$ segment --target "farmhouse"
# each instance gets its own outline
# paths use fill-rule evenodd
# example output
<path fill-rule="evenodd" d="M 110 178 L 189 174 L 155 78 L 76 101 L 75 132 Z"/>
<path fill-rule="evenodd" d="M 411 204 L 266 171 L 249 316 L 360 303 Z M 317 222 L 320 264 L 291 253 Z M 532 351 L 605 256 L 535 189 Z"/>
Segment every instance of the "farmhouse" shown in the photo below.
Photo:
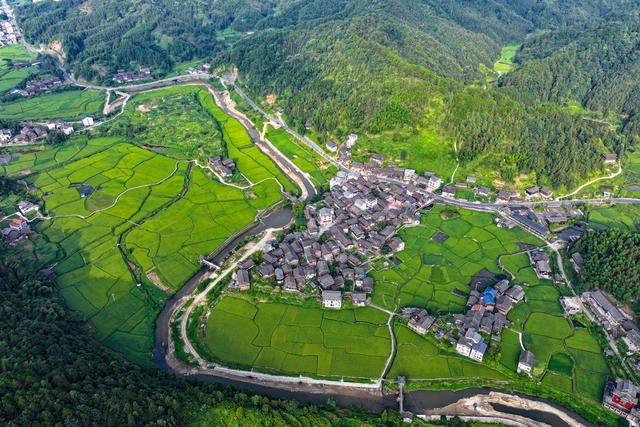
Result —
<path fill-rule="evenodd" d="M 475 328 L 471 328 L 459 339 L 456 345 L 456 351 L 463 356 L 469 357 L 475 360 L 482 361 L 487 348 L 487 344 L 483 337 L 478 332 Z"/>
<path fill-rule="evenodd" d="M 338 147 L 337 143 L 331 140 L 328 140 L 325 145 L 326 149 L 332 152 L 336 152 L 338 148 Z"/>
<path fill-rule="evenodd" d="M 583 296 L 594 308 L 599 316 L 613 325 L 616 326 L 622 323 L 627 318 L 618 307 L 611 302 L 600 290 L 593 292 L 585 292 Z"/>
<path fill-rule="evenodd" d="M 530 252 L 529 254 L 530 262 L 533 264 L 537 277 L 541 279 L 551 279 L 552 270 L 549 264 L 550 258 L 549 254 L 542 251 L 537 251 L 535 252 Z"/>
<path fill-rule="evenodd" d="M 610 164 L 615 164 L 617 161 L 617 154 L 613 153 L 609 154 L 602 154 L 602 158 L 605 165 Z"/>
<path fill-rule="evenodd" d="M 533 186 L 528 188 L 525 190 L 525 197 L 527 200 L 537 197 L 539 194 L 539 189 L 537 186 Z"/>
<path fill-rule="evenodd" d="M 527 350 L 522 350 L 520 354 L 517 369 L 517 373 L 524 372 L 530 374 L 533 367 L 534 359 L 534 354 Z"/>
<path fill-rule="evenodd" d="M 434 190 L 438 188 L 439 188 L 442 183 L 442 179 L 438 177 L 435 175 L 431 175 L 429 178 L 427 186 L 428 189 L 433 191 Z"/>
<path fill-rule="evenodd" d="M 408 320 L 408 327 L 413 330 L 418 334 L 425 335 L 431 327 L 435 321 L 436 317 L 428 313 L 426 309 L 411 307 L 405 307 L 402 311 L 402 317 L 406 320 Z"/>
<path fill-rule="evenodd" d="M 640 331 L 636 328 L 632 328 L 625 336 L 621 337 L 625 344 L 627 345 L 628 349 L 627 353 L 629 354 L 640 353 Z"/>
<path fill-rule="evenodd" d="M 39 210 L 38 209 L 38 205 L 32 203 L 27 201 L 20 201 L 18 204 L 18 208 L 23 215 L 25 215 L 29 213 L 30 212 Z"/>
<path fill-rule="evenodd" d="M 341 308 L 342 302 L 342 293 L 339 291 L 324 290 L 322 293 L 322 303 L 325 308 Z"/>
<path fill-rule="evenodd" d="M 28 229 L 29 225 L 25 220 L 18 218 L 11 220 L 9 227 L 11 230 L 20 231 L 24 231 Z"/>
<path fill-rule="evenodd" d="M 94 124 L 94 120 L 91 116 L 87 115 L 86 115 L 82 117 L 82 122 L 83 126 L 91 126 Z"/>
<path fill-rule="evenodd" d="M 455 198 L 457 192 L 457 188 L 454 186 L 444 186 L 442 190 L 442 196 L 444 197 L 451 198 Z"/>
<path fill-rule="evenodd" d="M 560 303 L 563 308 L 564 312 L 568 315 L 574 315 L 582 311 L 582 307 L 580 303 L 579 297 L 560 297 Z"/>
<path fill-rule="evenodd" d="M 609 380 L 605 388 L 603 396 L 603 406 L 614 412 L 619 414 L 637 423 L 640 418 L 640 412 L 637 408 L 638 400 L 637 396 L 640 391 L 640 388 L 628 379 L 617 378 L 615 381 Z"/>
<path fill-rule="evenodd" d="M 0 142 L 6 142 L 10 140 L 12 138 L 13 134 L 11 130 L 9 129 L 1 129 L 0 132 Z"/>
<path fill-rule="evenodd" d="M 371 156 L 371 161 L 379 166 L 380 166 L 385 162 L 386 158 L 384 155 L 377 153 L 373 153 Z"/>
<path fill-rule="evenodd" d="M 484 186 L 478 186 L 475 190 L 475 192 L 477 195 L 485 197 L 489 195 L 491 191 L 488 187 Z"/>
<path fill-rule="evenodd" d="M 247 270 L 239 269 L 236 274 L 236 287 L 243 291 L 249 289 L 250 287 L 250 278 L 249 274 Z"/>
<path fill-rule="evenodd" d="M 309 120 L 308 119 L 305 123 L 305 128 L 307 131 L 311 130 L 311 129 L 313 126 L 312 122 Z"/>
<path fill-rule="evenodd" d="M 582 256 L 579 252 L 576 252 L 571 255 L 571 261 L 573 265 L 576 272 L 580 274 L 583 264 L 584 264 L 584 260 Z"/>

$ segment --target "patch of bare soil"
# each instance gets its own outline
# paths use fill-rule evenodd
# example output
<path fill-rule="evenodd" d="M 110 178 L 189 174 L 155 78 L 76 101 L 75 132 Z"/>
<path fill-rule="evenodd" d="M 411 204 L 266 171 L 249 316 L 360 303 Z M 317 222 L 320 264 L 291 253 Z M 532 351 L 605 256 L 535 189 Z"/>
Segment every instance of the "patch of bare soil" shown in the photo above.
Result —
<path fill-rule="evenodd" d="M 497 179 L 492 181 L 492 184 L 497 187 L 500 188 L 504 187 L 505 183 L 504 181 L 498 180 Z"/>
<path fill-rule="evenodd" d="M 274 104 L 276 100 L 277 96 L 274 94 L 270 94 L 266 96 L 266 101 L 270 108 L 271 107 L 274 105 Z"/>
<path fill-rule="evenodd" d="M 151 110 L 150 107 L 145 104 L 140 104 L 142 105 L 138 105 L 136 108 L 137 111 L 140 111 L 145 113 L 150 111 Z"/>
<path fill-rule="evenodd" d="M 170 288 L 164 284 L 159 276 L 156 272 L 149 272 L 151 273 L 147 273 L 147 278 L 156 286 L 164 291 L 168 293 L 172 292 Z"/>
<path fill-rule="evenodd" d="M 86 2 L 80 5 L 79 5 L 78 9 L 83 12 L 87 14 L 91 14 L 92 13 L 92 9 L 90 4 L 88 3 L 90 2 Z"/>
<path fill-rule="evenodd" d="M 95 63 L 90 67 L 95 70 L 102 76 L 103 76 L 107 75 L 108 71 L 105 67 L 104 65 Z"/>

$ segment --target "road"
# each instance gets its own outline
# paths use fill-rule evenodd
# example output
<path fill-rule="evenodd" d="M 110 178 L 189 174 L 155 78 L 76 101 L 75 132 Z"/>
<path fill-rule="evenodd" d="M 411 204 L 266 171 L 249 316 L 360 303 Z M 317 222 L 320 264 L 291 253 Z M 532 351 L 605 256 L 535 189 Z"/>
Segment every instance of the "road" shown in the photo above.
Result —
<path fill-rule="evenodd" d="M 578 193 L 584 188 L 594 183 L 602 180 L 606 180 L 614 178 L 622 173 L 622 168 L 620 163 L 619 166 L 618 171 L 608 176 L 596 178 L 585 183 L 580 186 L 574 191 L 571 193 L 557 197 L 556 200 L 560 200 L 566 197 L 569 197 L 574 195 Z"/>

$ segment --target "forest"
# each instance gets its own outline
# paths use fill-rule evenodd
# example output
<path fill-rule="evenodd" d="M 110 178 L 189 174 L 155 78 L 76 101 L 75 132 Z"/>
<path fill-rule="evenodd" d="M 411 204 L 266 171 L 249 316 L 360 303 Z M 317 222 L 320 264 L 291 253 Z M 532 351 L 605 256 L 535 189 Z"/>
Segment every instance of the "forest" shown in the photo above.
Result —
<path fill-rule="evenodd" d="M 272 399 L 243 390 L 181 379 L 154 368 L 144 368 L 121 359 L 93 339 L 88 326 L 78 314 L 68 310 L 53 284 L 30 270 L 30 266 L 10 261 L 5 248 L 0 248 L 0 340 L 0 424 L 5 425 L 224 425 L 231 423 L 238 425 L 358 425 L 364 422 L 374 425 L 396 425 L 399 420 L 397 412 L 390 411 L 374 414 L 348 410 L 335 411 L 335 406 L 317 407 L 292 401 Z M 6 191 L 11 185 L 4 182 L 0 190 Z"/>
<path fill-rule="evenodd" d="M 501 85 L 519 89 L 510 93 L 520 98 L 532 97 L 538 100 L 563 104 L 576 100 L 583 108 L 601 112 L 605 117 L 610 113 L 624 115 L 622 132 L 633 137 L 637 142 L 640 131 L 638 124 L 640 109 L 640 83 L 637 78 L 640 67 L 640 23 L 637 12 L 615 17 L 612 21 L 578 28 L 573 27 L 531 38 L 525 42 L 515 59 L 518 68 L 501 80 Z"/>
<path fill-rule="evenodd" d="M 570 248 L 571 253 L 579 252 L 584 258 L 583 272 L 581 277 L 583 290 L 591 289 L 595 287 L 605 290 L 621 301 L 627 304 L 635 302 L 639 295 L 640 288 L 638 284 L 640 280 L 640 234 L 613 228 L 609 229 L 588 233 L 573 244 Z"/>

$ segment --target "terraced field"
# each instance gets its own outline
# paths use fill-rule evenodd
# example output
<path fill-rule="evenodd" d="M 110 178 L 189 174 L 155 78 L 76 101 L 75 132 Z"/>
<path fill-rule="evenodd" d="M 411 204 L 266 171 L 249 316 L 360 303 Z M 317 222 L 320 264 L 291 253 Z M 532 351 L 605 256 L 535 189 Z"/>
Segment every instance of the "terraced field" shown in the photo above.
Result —
<path fill-rule="evenodd" d="M 38 188 L 45 202 L 44 212 L 52 218 L 36 226 L 37 233 L 31 251 L 33 258 L 43 266 L 58 262 L 53 269 L 61 293 L 71 308 L 83 314 L 102 342 L 143 364 L 150 364 L 149 353 L 153 344 L 153 322 L 162 302 L 199 269 L 198 256 L 209 253 L 232 234 L 252 221 L 256 213 L 281 199 L 280 184 L 289 182 L 268 158 L 258 151 L 248 153 L 230 145 L 240 170 L 258 184 L 244 190 L 224 185 L 213 179 L 211 173 L 186 160 L 176 159 L 140 146 L 145 142 L 134 139 L 135 145 L 120 137 L 96 137 L 76 136 L 63 145 L 23 153 L 5 154 L 0 166 L 4 174 L 21 177 Z M 236 129 L 230 121 L 224 124 L 233 130 L 234 142 L 248 136 L 243 128 Z M 84 198 L 78 189 L 87 184 L 93 189 Z M 176 135 L 176 139 L 183 140 L 182 135 Z"/>
<path fill-rule="evenodd" d="M 24 120 L 41 120 L 50 119 L 79 120 L 85 114 L 95 116 L 100 114 L 105 100 L 105 96 L 103 92 L 90 90 L 72 90 L 56 93 L 39 95 L 16 101 L 4 104 L 0 110 L 0 119 L 6 119 L 19 121 Z"/>
<path fill-rule="evenodd" d="M 300 306 L 274 302 L 260 303 L 227 295 L 216 305 L 208 319 L 206 326 L 206 345 L 212 359 L 234 366 L 257 369 L 264 372 L 284 373 L 333 378 L 376 379 L 380 376 L 391 349 L 390 335 L 386 325 L 387 315 L 372 308 L 357 308 L 334 310 Z"/>

